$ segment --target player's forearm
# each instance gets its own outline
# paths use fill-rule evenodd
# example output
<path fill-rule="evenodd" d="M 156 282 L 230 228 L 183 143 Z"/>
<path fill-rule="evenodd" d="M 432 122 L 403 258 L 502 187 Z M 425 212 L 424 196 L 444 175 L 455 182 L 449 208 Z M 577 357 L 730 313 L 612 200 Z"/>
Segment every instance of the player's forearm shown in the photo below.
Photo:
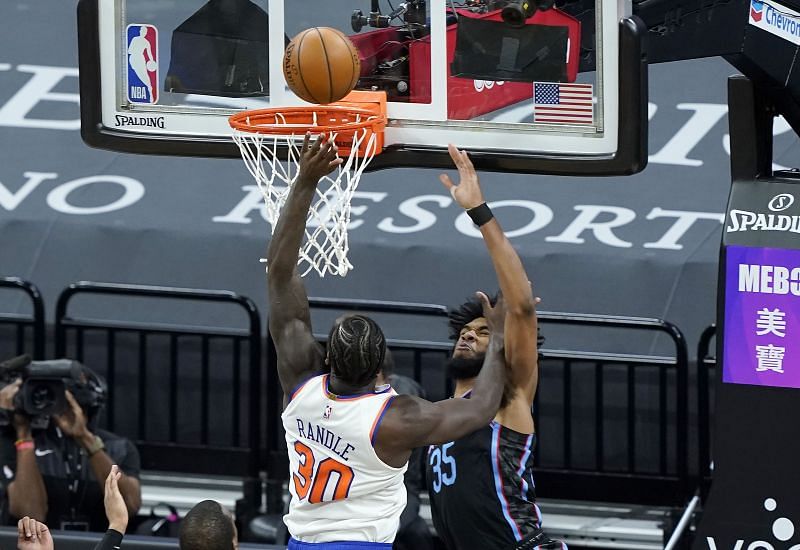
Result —
<path fill-rule="evenodd" d="M 505 369 L 504 348 L 502 336 L 493 336 L 487 349 L 483 365 L 474 385 L 470 400 L 477 408 L 477 414 L 484 423 L 493 417 L 499 408 L 506 380 Z"/>
<path fill-rule="evenodd" d="M 268 277 L 271 287 L 277 284 L 288 284 L 296 267 L 306 224 L 306 220 L 311 203 L 315 194 L 316 182 L 307 181 L 301 176 L 293 185 L 286 202 L 282 210 L 274 232 L 269 245 L 267 257 L 268 265 Z"/>
<path fill-rule="evenodd" d="M 493 219 L 481 226 L 480 230 L 490 255 L 498 280 L 499 286 L 505 298 L 507 311 L 512 315 L 532 315 L 535 309 L 535 305 L 531 287 L 527 274 L 518 254 L 505 235 L 496 219 Z"/>
<path fill-rule="evenodd" d="M 131 517 L 137 514 L 141 504 L 141 497 L 139 485 L 136 479 L 123 474 L 118 483 L 119 489 Z M 105 488 L 105 481 L 109 474 L 114 463 L 110 456 L 103 450 L 95 452 L 90 458 L 89 462 L 95 477 L 103 492 Z"/>
<path fill-rule="evenodd" d="M 15 480 L 8 487 L 9 511 L 11 515 L 17 518 L 21 518 L 27 515 L 41 522 L 45 522 L 48 510 L 47 495 L 43 479 L 37 465 L 33 449 L 17 451 L 17 464 Z"/>

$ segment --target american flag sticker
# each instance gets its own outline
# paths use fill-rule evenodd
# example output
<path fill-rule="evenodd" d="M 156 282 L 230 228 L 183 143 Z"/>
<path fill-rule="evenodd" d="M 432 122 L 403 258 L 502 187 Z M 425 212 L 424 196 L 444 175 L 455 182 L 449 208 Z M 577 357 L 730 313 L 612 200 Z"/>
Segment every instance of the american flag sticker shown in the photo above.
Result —
<path fill-rule="evenodd" d="M 593 125 L 593 84 L 565 83 L 534 82 L 534 123 Z"/>

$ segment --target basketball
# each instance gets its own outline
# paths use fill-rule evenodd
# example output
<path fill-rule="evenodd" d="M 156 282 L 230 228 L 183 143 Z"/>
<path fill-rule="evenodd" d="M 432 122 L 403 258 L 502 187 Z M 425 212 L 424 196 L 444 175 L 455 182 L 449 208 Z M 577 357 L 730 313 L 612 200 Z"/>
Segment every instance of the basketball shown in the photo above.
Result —
<path fill-rule="evenodd" d="M 352 91 L 360 76 L 360 62 L 358 50 L 346 35 L 335 29 L 327 27 L 314 27 L 301 32 L 294 37 L 286 48 L 283 63 L 284 76 L 289 87 L 300 98 L 311 103 L 324 104 L 338 101 Z"/>
<path fill-rule="evenodd" d="M 146 67 L 149 72 L 153 72 L 157 69 L 158 65 L 156 62 L 151 60 L 147 62 Z"/>

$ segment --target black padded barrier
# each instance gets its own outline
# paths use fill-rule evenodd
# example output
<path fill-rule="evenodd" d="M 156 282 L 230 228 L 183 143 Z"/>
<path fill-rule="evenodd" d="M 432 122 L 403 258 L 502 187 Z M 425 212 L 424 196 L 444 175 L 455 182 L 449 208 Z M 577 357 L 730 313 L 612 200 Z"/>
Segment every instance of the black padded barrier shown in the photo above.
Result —
<path fill-rule="evenodd" d="M 45 311 L 43 299 L 39 290 L 34 284 L 17 277 L 1 277 L 0 282 L 0 288 L 24 294 L 31 305 L 31 314 L 0 312 L 0 328 L 8 329 L 13 336 L 6 340 L 6 333 L 0 333 L 0 349 L 2 353 L 0 361 L 12 356 L 28 353 L 35 359 L 45 359 Z"/>
<path fill-rule="evenodd" d="M 59 296 L 55 314 L 56 355 L 73 358 L 86 363 L 106 376 L 109 388 L 109 400 L 104 425 L 108 429 L 132 439 L 140 451 L 143 469 L 242 478 L 244 494 L 242 514 L 254 515 L 261 504 L 260 464 L 261 418 L 261 323 L 258 309 L 250 299 L 227 291 L 189 289 L 87 282 L 80 282 L 69 286 Z M 144 298 L 172 304 L 175 300 L 197 306 L 222 303 L 244 314 L 245 326 L 241 328 L 192 326 L 186 324 L 125 321 L 123 303 Z M 102 318 L 70 315 L 70 305 L 78 297 L 100 307 Z M 167 304 L 158 314 L 170 311 Z"/>

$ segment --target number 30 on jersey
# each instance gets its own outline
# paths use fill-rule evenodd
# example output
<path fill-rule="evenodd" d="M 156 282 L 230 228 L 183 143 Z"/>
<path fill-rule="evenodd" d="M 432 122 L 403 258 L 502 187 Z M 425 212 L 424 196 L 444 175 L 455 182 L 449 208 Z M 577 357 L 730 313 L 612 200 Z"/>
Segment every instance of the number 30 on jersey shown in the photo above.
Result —
<path fill-rule="evenodd" d="M 299 457 L 299 468 L 292 476 L 296 493 L 301 500 L 307 497 L 310 504 L 339 500 L 347 498 L 354 476 L 352 468 L 331 458 L 326 458 L 317 462 L 311 449 L 303 443 L 296 441 L 293 446 Z M 331 474 L 335 474 L 335 483 L 332 497 L 325 498 L 327 488 L 331 480 Z"/>

